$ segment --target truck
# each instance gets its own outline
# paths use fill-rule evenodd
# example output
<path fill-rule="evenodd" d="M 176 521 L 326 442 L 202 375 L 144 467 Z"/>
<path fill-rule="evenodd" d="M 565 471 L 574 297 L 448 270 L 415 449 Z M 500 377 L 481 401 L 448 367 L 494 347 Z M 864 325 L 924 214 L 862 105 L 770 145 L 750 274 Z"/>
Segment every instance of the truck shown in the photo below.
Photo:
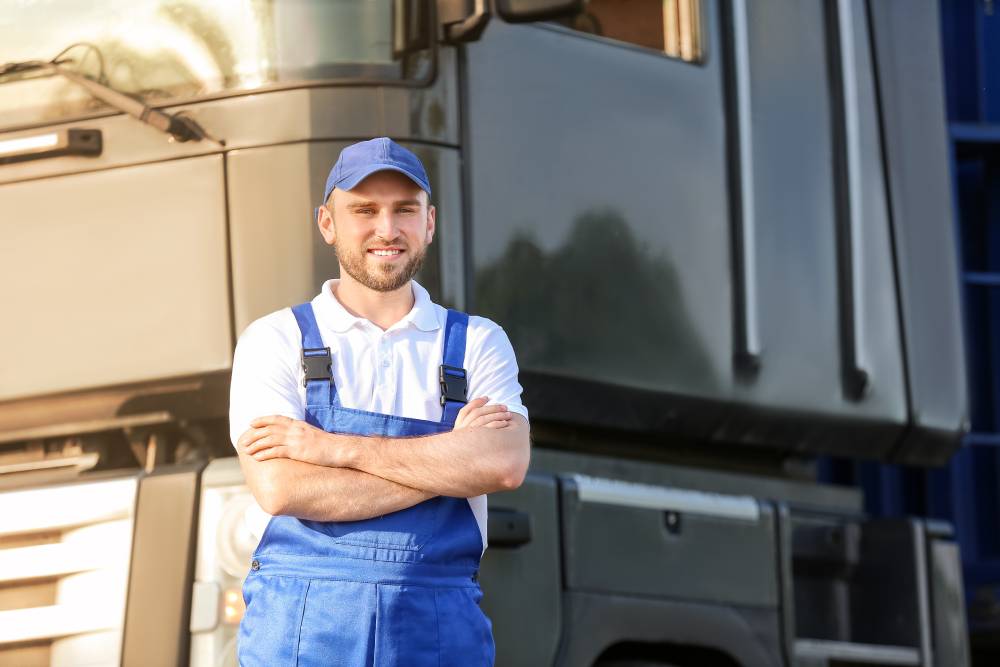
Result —
<path fill-rule="evenodd" d="M 490 317 L 505 328 L 517 352 L 533 438 L 532 468 L 519 490 L 491 495 L 486 554 L 480 576 L 501 666 L 822 667 L 901 665 L 960 667 L 970 663 L 960 554 L 948 523 L 909 516 L 879 517 L 866 512 L 861 490 L 819 481 L 822 457 L 934 467 L 947 463 L 969 425 L 937 5 L 931 0 L 298 0 L 288 2 L 103 0 L 92 3 L 22 2 L 0 15 L 0 215 L 4 319 L 0 373 L 0 665 L 233 665 L 245 574 L 256 542 L 251 515 L 259 510 L 242 477 L 227 431 L 228 385 L 235 339 L 257 317 L 309 298 L 338 267 L 313 226 L 325 172 L 343 147 L 361 138 L 389 135 L 419 154 L 433 183 L 439 231 L 418 279 L 440 303 Z"/>

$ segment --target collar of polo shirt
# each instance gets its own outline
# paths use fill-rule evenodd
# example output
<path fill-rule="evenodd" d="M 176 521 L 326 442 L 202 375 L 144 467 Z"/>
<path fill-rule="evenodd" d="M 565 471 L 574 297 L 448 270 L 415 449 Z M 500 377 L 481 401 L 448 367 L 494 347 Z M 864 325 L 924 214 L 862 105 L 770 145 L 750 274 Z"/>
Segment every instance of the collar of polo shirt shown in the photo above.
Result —
<path fill-rule="evenodd" d="M 398 322 L 389 329 L 392 330 L 402 329 L 412 325 L 423 331 L 431 331 L 441 328 L 435 308 L 426 289 L 419 285 L 415 280 L 411 280 L 414 299 L 414 304 L 411 310 Z M 321 305 L 325 316 L 319 319 L 330 326 L 336 333 L 343 333 L 355 326 L 363 326 L 368 320 L 355 316 L 348 312 L 334 295 L 334 291 L 339 283 L 339 279 L 330 279 L 323 284 Z"/>

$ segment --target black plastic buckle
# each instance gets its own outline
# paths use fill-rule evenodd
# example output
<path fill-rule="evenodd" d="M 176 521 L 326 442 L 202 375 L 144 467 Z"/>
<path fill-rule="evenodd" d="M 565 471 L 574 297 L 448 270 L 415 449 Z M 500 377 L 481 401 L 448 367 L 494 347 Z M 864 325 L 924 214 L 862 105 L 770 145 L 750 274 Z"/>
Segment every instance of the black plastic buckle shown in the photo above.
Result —
<path fill-rule="evenodd" d="M 467 403 L 467 381 L 465 369 L 448 365 L 442 364 L 439 370 L 439 377 L 441 388 L 441 396 L 440 400 L 442 407 L 448 401 Z"/>
<path fill-rule="evenodd" d="M 315 348 L 303 349 L 301 357 L 303 371 L 304 375 L 303 383 L 305 387 L 309 381 L 318 380 L 328 380 L 332 379 L 332 373 L 331 371 L 332 359 L 329 346 L 324 348 Z"/>

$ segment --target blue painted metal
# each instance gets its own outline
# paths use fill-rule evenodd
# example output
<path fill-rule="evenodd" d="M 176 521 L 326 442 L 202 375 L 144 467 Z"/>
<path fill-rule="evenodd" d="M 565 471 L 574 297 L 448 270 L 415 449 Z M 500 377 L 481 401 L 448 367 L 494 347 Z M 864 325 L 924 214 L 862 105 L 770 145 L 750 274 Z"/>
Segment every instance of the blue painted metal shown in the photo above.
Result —
<path fill-rule="evenodd" d="M 1000 446 L 1000 433 L 991 433 L 971 432 L 965 437 L 965 445 L 977 445 Z"/>
<path fill-rule="evenodd" d="M 965 272 L 963 278 L 965 283 L 969 285 L 979 285 L 995 287 L 1000 285 L 1000 273 L 990 272 Z"/>
<path fill-rule="evenodd" d="M 946 56 L 946 98 L 948 118 L 961 121 L 971 121 L 979 119 L 977 87 L 978 89 L 977 48 L 956 48 L 960 45 L 968 44 L 970 37 L 975 31 L 975 10 L 974 3 L 967 0 L 956 2 L 944 0 L 941 14 L 942 43 Z"/>
<path fill-rule="evenodd" d="M 949 131 L 952 141 L 959 143 L 1000 143 L 1000 124 L 984 123 L 950 122 L 949 125 Z"/>
<path fill-rule="evenodd" d="M 980 120 L 988 122 L 1000 121 L 1000 8 L 994 0 L 984 1 L 980 0 L 972 3 L 974 10 L 975 40 L 977 61 Z M 955 4 L 954 0 L 950 0 L 942 5 Z M 969 48 L 968 42 L 964 48 Z"/>

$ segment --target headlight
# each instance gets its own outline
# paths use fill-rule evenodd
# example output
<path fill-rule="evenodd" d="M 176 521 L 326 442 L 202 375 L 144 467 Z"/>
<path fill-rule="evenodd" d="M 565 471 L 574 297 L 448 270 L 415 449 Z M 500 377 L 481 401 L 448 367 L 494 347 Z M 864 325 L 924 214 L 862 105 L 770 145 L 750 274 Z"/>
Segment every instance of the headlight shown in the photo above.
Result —
<path fill-rule="evenodd" d="M 214 460 L 203 472 L 194 591 L 192 597 L 190 666 L 197 667 L 236 665 L 236 634 L 244 609 L 241 589 L 254 551 L 268 518 L 253 498 L 246 485 L 236 458 Z"/>
<path fill-rule="evenodd" d="M 254 511 L 260 509 L 249 491 L 244 486 L 241 492 L 230 495 L 225 501 L 218 520 L 216 549 L 219 566 L 224 573 L 241 581 L 245 577 L 252 553 L 260 538 L 254 534 Z"/>

